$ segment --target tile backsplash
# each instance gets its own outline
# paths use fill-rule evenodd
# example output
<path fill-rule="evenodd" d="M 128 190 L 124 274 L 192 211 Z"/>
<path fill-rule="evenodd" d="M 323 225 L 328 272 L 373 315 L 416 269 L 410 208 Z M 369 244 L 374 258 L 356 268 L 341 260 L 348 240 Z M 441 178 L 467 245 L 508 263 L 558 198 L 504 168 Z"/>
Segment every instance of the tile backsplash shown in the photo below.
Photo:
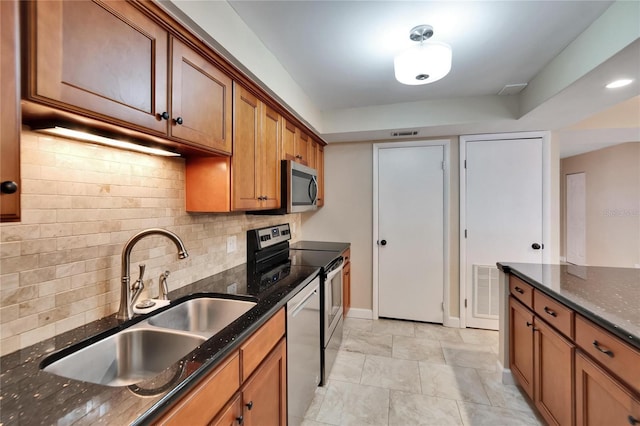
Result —
<path fill-rule="evenodd" d="M 137 243 L 132 254 L 131 271 L 132 282 L 138 277 L 138 263 L 146 264 L 144 297 L 155 297 L 158 293 L 159 275 L 166 270 L 170 271 L 169 291 L 246 262 L 246 230 L 286 222 L 291 223 L 294 241 L 299 237 L 300 215 L 272 216 L 254 216 L 241 213 L 215 214 L 190 214 L 185 212 L 184 159 L 151 156 L 23 131 L 21 143 L 22 193 L 22 222 L 0 224 L 0 355 L 4 355 L 116 312 L 119 302 L 122 247 L 129 238 L 143 229 L 155 227 L 165 228 L 179 234 L 189 253 L 188 259 L 178 260 L 175 244 L 163 237 L 147 237 Z M 236 236 L 236 252 L 227 253 L 227 238 Z"/>

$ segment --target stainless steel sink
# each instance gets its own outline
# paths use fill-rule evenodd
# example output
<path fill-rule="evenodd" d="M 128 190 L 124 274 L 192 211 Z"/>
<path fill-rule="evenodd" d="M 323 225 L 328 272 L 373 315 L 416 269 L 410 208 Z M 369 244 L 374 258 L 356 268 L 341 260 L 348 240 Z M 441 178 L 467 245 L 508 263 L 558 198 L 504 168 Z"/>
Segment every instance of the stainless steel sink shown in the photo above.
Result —
<path fill-rule="evenodd" d="M 200 334 L 210 338 L 256 305 L 255 302 L 230 299 L 212 298 L 197 298 L 186 301 L 152 317 L 148 321 L 149 324 L 154 326 Z"/>
<path fill-rule="evenodd" d="M 45 367 L 45 371 L 61 376 L 78 380 L 110 386 L 125 386 L 139 382 L 157 375 L 190 352 L 207 339 L 201 336 L 147 328 L 136 328 L 124 330 L 79 350 Z"/>
<path fill-rule="evenodd" d="M 219 332 L 254 306 L 256 302 L 208 297 L 201 297 L 188 300 L 155 315 L 115 334 L 89 345 L 43 367 L 44 371 L 68 378 L 109 386 L 127 386 L 152 378 L 171 366 L 209 338 Z M 46 358 L 43 364 L 47 364 Z"/>

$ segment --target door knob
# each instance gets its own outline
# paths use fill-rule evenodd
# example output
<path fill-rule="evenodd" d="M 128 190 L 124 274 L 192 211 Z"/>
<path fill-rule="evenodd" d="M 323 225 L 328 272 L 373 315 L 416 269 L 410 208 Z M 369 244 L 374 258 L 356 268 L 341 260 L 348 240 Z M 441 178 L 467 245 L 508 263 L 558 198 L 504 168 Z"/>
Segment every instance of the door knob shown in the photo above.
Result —
<path fill-rule="evenodd" d="M 385 246 L 387 243 L 387 241 L 383 239 L 383 240 L 380 241 L 380 245 Z"/>
<path fill-rule="evenodd" d="M 533 243 L 531 246 L 534 250 L 538 250 L 544 247 L 542 246 L 544 245 L 541 245 L 537 243 Z"/>
<path fill-rule="evenodd" d="M 0 191 L 4 194 L 11 194 L 15 193 L 18 189 L 18 185 L 13 181 L 5 181 L 0 184 Z"/>

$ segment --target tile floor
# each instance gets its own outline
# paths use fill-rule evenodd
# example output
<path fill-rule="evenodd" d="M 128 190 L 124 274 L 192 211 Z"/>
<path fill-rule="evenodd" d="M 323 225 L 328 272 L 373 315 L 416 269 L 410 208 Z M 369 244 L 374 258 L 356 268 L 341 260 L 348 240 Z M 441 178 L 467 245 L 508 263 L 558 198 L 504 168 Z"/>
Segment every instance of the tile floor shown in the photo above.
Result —
<path fill-rule="evenodd" d="M 516 386 L 502 384 L 497 362 L 498 333 L 494 331 L 446 328 L 438 325 L 391 320 L 366 320 L 347 318 L 345 323 L 343 344 L 326 386 L 318 389 L 315 397 L 306 414 L 303 426 L 348 425 L 360 426 L 369 425 L 409 426 L 426 425 L 542 425 L 520 392 Z"/>

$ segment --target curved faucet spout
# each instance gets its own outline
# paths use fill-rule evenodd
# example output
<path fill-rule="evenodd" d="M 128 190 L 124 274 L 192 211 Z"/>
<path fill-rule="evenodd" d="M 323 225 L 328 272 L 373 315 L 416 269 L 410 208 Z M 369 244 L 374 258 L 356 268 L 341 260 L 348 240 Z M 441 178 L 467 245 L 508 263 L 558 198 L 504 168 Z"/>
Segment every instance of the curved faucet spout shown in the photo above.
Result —
<path fill-rule="evenodd" d="M 130 238 L 124 246 L 121 258 L 121 297 L 119 309 L 116 318 L 120 320 L 127 320 L 133 318 L 133 309 L 131 297 L 130 274 L 130 258 L 132 250 L 136 243 L 147 236 L 154 235 L 162 235 L 173 241 L 178 251 L 178 258 L 183 259 L 188 257 L 188 253 L 181 239 L 174 232 L 159 228 L 151 228 L 139 232 Z"/>

